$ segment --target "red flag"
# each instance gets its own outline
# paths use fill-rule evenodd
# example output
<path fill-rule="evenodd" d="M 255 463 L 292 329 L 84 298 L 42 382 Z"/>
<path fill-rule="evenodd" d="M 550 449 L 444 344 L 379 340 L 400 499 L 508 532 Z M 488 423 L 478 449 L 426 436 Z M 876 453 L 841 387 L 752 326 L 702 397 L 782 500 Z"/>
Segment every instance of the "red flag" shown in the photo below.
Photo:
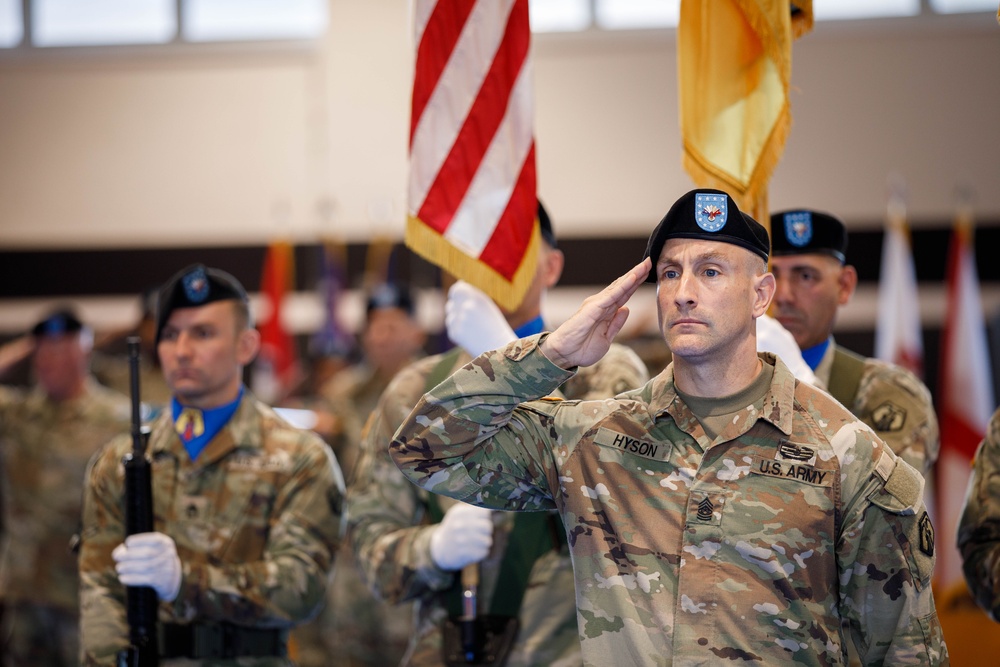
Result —
<path fill-rule="evenodd" d="M 963 583 L 959 553 L 955 545 L 958 521 L 963 504 L 973 456 L 976 448 L 984 436 L 995 405 L 987 337 L 974 254 L 972 216 L 962 210 L 954 226 L 948 261 L 947 282 L 947 310 L 942 340 L 941 377 L 938 405 L 941 440 L 941 452 L 937 465 L 938 515 L 935 523 L 938 549 L 935 582 L 940 589 Z"/>
<path fill-rule="evenodd" d="M 540 238 L 536 221 L 536 179 L 533 128 L 533 85 L 527 0 L 417 0 L 415 6 L 416 63 L 412 97 L 410 147 L 409 212 L 405 244 L 417 253 L 455 275 L 483 289 L 502 306 L 513 310 L 520 302 L 534 276 Z"/>
<path fill-rule="evenodd" d="M 886 227 L 883 243 L 878 295 L 878 315 L 876 324 L 875 357 L 899 365 L 910 370 L 918 376 L 922 376 L 923 366 L 923 348 L 918 289 L 911 245 L 911 238 L 905 215 L 905 205 L 898 195 L 890 198 Z"/>
<path fill-rule="evenodd" d="M 254 375 L 254 390 L 263 401 L 275 404 L 284 398 L 298 379 L 299 368 L 293 339 L 281 321 L 285 296 L 293 286 L 294 266 L 293 246 L 287 241 L 274 241 L 268 248 L 263 267 L 261 282 L 261 292 L 268 300 L 270 307 L 267 317 L 260 324 L 261 344 Z"/>

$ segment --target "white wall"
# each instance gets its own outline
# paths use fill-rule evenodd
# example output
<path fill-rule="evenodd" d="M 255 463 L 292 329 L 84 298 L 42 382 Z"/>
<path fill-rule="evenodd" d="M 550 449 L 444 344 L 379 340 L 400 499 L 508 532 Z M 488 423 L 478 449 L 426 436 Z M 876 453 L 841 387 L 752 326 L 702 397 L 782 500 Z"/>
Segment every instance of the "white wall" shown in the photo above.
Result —
<path fill-rule="evenodd" d="M 281 232 L 308 243 L 321 233 L 336 233 L 350 241 L 364 241 L 376 232 L 401 237 L 405 210 L 409 91 L 412 62 L 407 3 L 396 0 L 330 0 L 330 35 L 315 47 L 248 50 L 244 47 L 83 52 L 0 58 L 0 243 L 9 248 L 160 246 L 260 243 Z M 978 218 L 1000 221 L 1000 75 L 1000 28 L 991 14 L 932 20 L 924 18 L 865 24 L 822 24 L 796 43 L 793 59 L 792 133 L 770 189 L 772 207 L 806 205 L 838 212 L 853 226 L 877 224 L 883 216 L 887 174 L 898 170 L 909 183 L 909 214 L 915 225 L 951 215 L 955 185 L 963 182 L 975 192 Z M 590 33 L 579 35 L 541 35 L 535 45 L 539 187 L 564 236 L 607 235 L 610 227 L 628 234 L 645 234 L 676 197 L 693 185 L 680 165 L 674 38 L 672 32 Z"/>

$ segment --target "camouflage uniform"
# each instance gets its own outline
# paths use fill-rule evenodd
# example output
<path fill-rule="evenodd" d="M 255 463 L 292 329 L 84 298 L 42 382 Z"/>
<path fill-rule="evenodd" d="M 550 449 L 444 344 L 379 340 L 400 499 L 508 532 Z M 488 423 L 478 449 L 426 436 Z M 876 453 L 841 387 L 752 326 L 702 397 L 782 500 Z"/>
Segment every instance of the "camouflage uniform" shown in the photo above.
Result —
<path fill-rule="evenodd" d="M 958 529 L 958 545 L 962 555 L 965 578 L 978 604 L 996 621 L 1000 621 L 1000 409 L 991 418 L 987 434 L 976 453 L 965 503 Z"/>
<path fill-rule="evenodd" d="M 323 600 L 327 578 L 342 530 L 343 479 L 333 455 L 315 434 L 292 428 L 246 390 L 234 416 L 192 463 L 175 430 L 168 410 L 154 422 L 147 452 L 152 464 L 155 529 L 174 538 L 183 569 L 179 595 L 172 603 L 160 602 L 159 623 L 202 624 L 223 621 L 250 628 L 277 629 L 282 633 L 316 613 Z M 91 466 L 84 501 L 83 540 L 80 558 L 83 665 L 114 665 L 116 652 L 127 643 L 123 587 L 117 577 L 110 552 L 124 540 L 122 456 L 132 447 L 128 436 L 111 441 Z M 161 665 L 181 665 L 267 667 L 292 664 L 281 656 L 234 659 L 161 660 Z"/>
<path fill-rule="evenodd" d="M 128 430 L 130 410 L 129 398 L 87 379 L 80 397 L 64 402 L 52 402 L 39 387 L 26 392 L 0 387 L 0 464 L 5 530 L 0 551 L 0 598 L 6 607 L 1 645 L 8 641 L 7 653 L 13 664 L 39 666 L 76 664 L 79 644 L 79 582 L 76 555 L 70 546 L 80 522 L 83 480 L 88 460 L 112 437 Z"/>
<path fill-rule="evenodd" d="M 862 358 L 839 346 L 832 340 L 815 371 L 820 382 L 855 415 L 872 428 L 881 439 L 898 455 L 926 476 L 938 458 L 940 445 L 938 424 L 930 392 L 921 380 L 906 368 L 872 358 Z M 831 385 L 832 378 L 847 371 L 839 355 L 852 355 L 861 366 L 856 390 L 851 398 L 838 396 L 833 390 L 837 384 Z"/>
<path fill-rule="evenodd" d="M 734 420 L 712 442 L 673 386 L 673 365 L 641 388 L 608 400 L 579 402 L 541 399 L 573 374 L 552 364 L 538 350 L 538 336 L 481 357 L 425 396 L 390 445 L 393 459 L 410 479 L 428 489 L 483 506 L 513 510 L 558 509 L 566 526 L 575 568 L 579 626 L 586 664 L 717 664 L 736 660 L 763 664 L 841 665 L 847 660 L 841 621 L 847 622 L 864 664 L 923 665 L 948 663 L 931 591 L 933 532 L 922 502 L 923 478 L 824 392 L 798 382 L 774 355 L 760 354 L 775 370 L 768 393 Z"/>
<path fill-rule="evenodd" d="M 417 626 L 404 665 L 442 665 L 442 625 L 448 614 L 445 593 L 455 580 L 456 572 L 440 570 L 430 558 L 429 541 L 428 495 L 405 479 L 389 458 L 387 448 L 393 434 L 426 390 L 429 376 L 438 373 L 443 354 L 421 360 L 400 372 L 386 390 L 369 423 L 356 476 L 348 497 L 349 531 L 356 558 L 374 591 L 391 602 L 416 600 Z M 579 636 L 577 631 L 572 566 L 566 546 L 560 542 L 558 551 L 555 547 L 534 562 L 518 616 L 522 627 L 506 666 L 531 665 L 579 665 L 581 661 Z M 569 397 L 582 398 L 608 397 L 642 384 L 648 376 L 640 359 L 629 349 L 615 344 L 602 361 L 583 370 L 560 389 Z M 488 558 L 480 563 L 480 609 L 489 609 L 514 518 L 512 513 L 494 513 L 494 543 Z M 456 368 L 472 359 L 464 352 L 453 357 Z M 444 511 L 454 502 L 444 498 L 437 498 Z"/>
<path fill-rule="evenodd" d="M 338 565 L 328 588 L 325 606 L 317 618 L 293 631 L 293 639 L 297 648 L 297 663 L 302 667 L 328 667 L 335 658 L 337 667 L 396 665 L 400 662 L 412 633 L 412 610 L 410 605 L 390 605 L 376 598 L 357 574 L 353 551 L 345 540 L 336 556 Z M 319 406 L 337 416 L 341 425 L 340 432 L 331 436 L 328 440 L 350 483 L 359 453 L 363 423 L 376 406 L 379 398 L 391 379 L 375 372 L 367 365 L 362 364 L 340 371 L 320 389 Z"/>

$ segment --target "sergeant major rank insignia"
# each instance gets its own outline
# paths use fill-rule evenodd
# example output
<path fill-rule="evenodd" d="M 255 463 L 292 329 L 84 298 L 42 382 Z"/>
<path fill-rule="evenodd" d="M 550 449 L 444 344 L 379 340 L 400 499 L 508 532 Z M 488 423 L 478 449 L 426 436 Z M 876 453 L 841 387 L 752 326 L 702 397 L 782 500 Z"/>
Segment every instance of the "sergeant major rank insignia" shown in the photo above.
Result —
<path fill-rule="evenodd" d="M 785 234 L 790 244 L 797 247 L 802 247 L 807 245 L 812 239 L 813 231 L 811 213 L 807 211 L 788 213 L 784 217 Z"/>
<path fill-rule="evenodd" d="M 726 195 L 707 193 L 695 193 L 695 220 L 700 228 L 708 232 L 716 232 L 723 228 L 727 220 L 728 211 Z"/>

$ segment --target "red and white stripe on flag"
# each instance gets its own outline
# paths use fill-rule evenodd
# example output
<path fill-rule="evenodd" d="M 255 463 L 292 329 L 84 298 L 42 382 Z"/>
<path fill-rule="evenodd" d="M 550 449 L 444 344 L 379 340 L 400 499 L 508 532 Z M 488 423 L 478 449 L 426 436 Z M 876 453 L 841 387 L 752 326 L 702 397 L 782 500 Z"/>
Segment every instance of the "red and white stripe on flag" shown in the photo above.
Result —
<path fill-rule="evenodd" d="M 875 357 L 905 367 L 920 377 L 923 373 L 923 348 L 918 289 L 910 239 L 910 233 L 905 217 L 905 210 L 901 201 L 890 201 L 883 244 L 878 292 L 878 311 L 875 340 Z"/>
<path fill-rule="evenodd" d="M 407 246 L 436 265 L 486 291 L 502 308 L 515 309 L 534 277 L 540 238 L 536 221 L 536 173 L 533 128 L 533 85 L 527 0 L 415 0 L 416 53 L 410 137 L 409 212 L 406 235 Z"/>
<path fill-rule="evenodd" d="M 956 546 L 957 525 L 965 497 L 973 456 L 978 445 L 985 435 L 995 405 L 988 344 L 972 241 L 973 233 L 971 216 L 964 212 L 956 222 L 949 252 L 947 276 L 947 310 L 942 342 L 941 377 L 938 408 L 941 438 L 941 451 L 937 465 L 937 517 L 935 523 L 938 544 L 935 582 L 940 590 L 963 584 L 960 556 Z"/>

